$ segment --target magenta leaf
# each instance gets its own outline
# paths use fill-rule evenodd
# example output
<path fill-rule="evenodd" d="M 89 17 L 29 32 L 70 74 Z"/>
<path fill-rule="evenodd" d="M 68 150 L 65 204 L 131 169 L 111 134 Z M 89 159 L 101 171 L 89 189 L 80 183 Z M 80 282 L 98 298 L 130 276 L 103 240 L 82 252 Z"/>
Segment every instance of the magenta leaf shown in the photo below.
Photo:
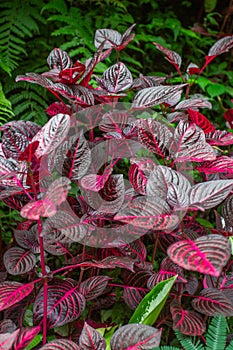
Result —
<path fill-rule="evenodd" d="M 62 70 L 73 67 L 72 66 L 72 62 L 68 54 L 64 51 L 59 48 L 54 48 L 50 53 L 47 59 L 47 62 L 51 70 L 52 69 L 57 69 Z"/>
<path fill-rule="evenodd" d="M 33 253 L 38 253 L 40 252 L 38 239 L 37 237 L 37 233 L 33 230 L 29 229 L 31 230 L 14 230 L 14 235 L 15 239 L 19 246 L 26 249 L 30 249 Z"/>
<path fill-rule="evenodd" d="M 192 301 L 192 305 L 195 310 L 201 313 L 209 316 L 213 316 L 217 314 L 218 313 L 226 317 L 227 316 L 232 316 L 233 314 L 233 306 L 231 301 L 224 293 L 224 292 L 218 289 L 212 288 L 207 288 L 202 290 L 198 296 Z"/>
<path fill-rule="evenodd" d="M 112 337 L 110 344 L 111 346 L 111 350 L 141 349 L 146 350 L 151 350 L 156 347 L 160 345 L 160 342 L 162 331 L 153 327 L 141 324 L 130 324 L 121 327 L 116 331 Z"/>
<path fill-rule="evenodd" d="M 136 192 L 137 192 L 144 195 L 146 194 L 146 187 L 148 179 L 150 172 L 154 170 L 156 166 L 156 165 L 151 159 L 147 158 L 142 158 L 138 157 L 140 158 L 132 158 L 131 161 L 131 165 L 128 172 L 129 180 L 131 183 Z"/>
<path fill-rule="evenodd" d="M 78 292 L 78 286 L 74 280 L 68 279 L 64 280 L 54 279 L 48 286 L 48 297 L 47 320 L 47 326 L 49 329 L 63 325 L 68 323 L 76 319 L 80 316 L 83 311 L 85 307 L 85 299 L 83 295 Z M 36 297 L 33 308 L 34 324 L 38 325 L 42 322 L 43 318 L 44 310 L 44 291 L 43 287 L 42 287 Z"/>
<path fill-rule="evenodd" d="M 115 215 L 114 219 L 137 226 L 149 229 L 164 230 L 173 228 L 177 225 L 179 220 L 178 216 L 170 214 L 170 208 L 167 203 L 158 197 L 139 197 L 129 202 L 127 206 Z"/>
<path fill-rule="evenodd" d="M 81 179 L 81 185 L 85 190 L 89 190 L 95 192 L 99 192 L 104 187 L 110 176 L 113 171 L 113 167 L 110 165 L 108 166 L 106 166 L 102 175 L 93 174 L 89 174 L 85 176 Z"/>
<path fill-rule="evenodd" d="M 208 56 L 215 56 L 226 52 L 230 50 L 233 46 L 233 35 L 229 36 L 226 36 L 220 39 L 216 42 L 215 43 L 210 49 L 208 53 Z"/>
<path fill-rule="evenodd" d="M 103 293 L 107 286 L 109 281 L 111 280 L 111 278 L 107 276 L 94 276 L 92 277 L 91 277 L 82 282 L 80 286 L 79 291 L 85 298 L 87 301 L 92 300 L 103 294 Z"/>
<path fill-rule="evenodd" d="M 178 330 L 183 334 L 191 336 L 198 336 L 202 335 L 205 331 L 206 327 L 203 316 L 194 311 L 184 310 L 178 302 L 174 300 L 171 304 L 170 306 L 170 310 L 172 315 L 173 323 L 173 329 Z"/>
<path fill-rule="evenodd" d="M 68 133 L 70 126 L 70 116 L 65 114 L 57 114 L 49 120 L 39 132 L 33 137 L 32 142 L 39 141 L 39 145 L 35 153 L 38 158 L 42 156 L 43 155 L 50 153 L 58 147 L 59 145 L 65 138 Z"/>
<path fill-rule="evenodd" d="M 179 54 L 174 51 L 171 50 L 166 48 L 159 44 L 155 42 L 152 43 L 156 46 L 156 48 L 162 52 L 166 55 L 166 59 L 172 64 L 174 65 L 176 69 L 179 69 L 181 65 L 182 61 L 182 60 Z"/>
<path fill-rule="evenodd" d="M 105 350 L 106 348 L 106 342 L 102 335 L 97 331 L 85 322 L 79 339 L 79 343 L 80 349 L 91 350 Z"/>
<path fill-rule="evenodd" d="M 205 135 L 202 129 L 195 124 L 191 124 L 188 122 L 180 121 L 174 132 L 174 142 L 173 140 L 171 151 L 174 155 L 175 160 L 179 162 L 188 161 L 196 161 L 200 162 L 201 161 L 212 160 L 216 158 L 214 150 L 205 140 Z"/>
<path fill-rule="evenodd" d="M 158 121 L 156 121 L 152 119 L 139 119 L 138 124 L 138 134 L 139 140 L 143 146 L 145 146 L 148 150 L 161 156 L 164 157 L 166 153 L 167 149 L 171 142 L 172 134 L 172 133 L 168 127 L 164 124 Z"/>
<path fill-rule="evenodd" d="M 211 145 L 220 146 L 224 146 L 233 144 L 233 134 L 224 130 L 215 130 L 215 131 L 210 133 L 206 135 L 206 141 Z"/>
<path fill-rule="evenodd" d="M 193 241 L 191 240 L 183 240 L 176 242 L 169 246 L 167 253 L 170 259 L 177 264 L 185 269 L 199 272 L 204 274 L 208 274 L 214 276 L 220 276 L 223 268 L 227 263 L 231 255 L 231 249 L 230 244 L 228 239 L 220 235 L 214 235 L 213 234 L 209 235 L 200 237 Z"/>
<path fill-rule="evenodd" d="M 170 86 L 160 86 L 145 88 L 137 92 L 132 103 L 132 108 L 139 109 L 155 106 L 161 104 L 165 102 L 172 97 L 179 91 L 182 92 L 182 88 L 187 85 L 185 84 L 180 84 L 182 85 Z"/>
<path fill-rule="evenodd" d="M 33 301 L 34 300 L 34 296 L 32 292 L 28 296 L 16 303 L 11 306 L 4 311 L 4 319 L 11 319 L 17 326 L 18 327 L 22 327 L 25 315 L 25 313 L 29 306 Z"/>
<path fill-rule="evenodd" d="M 233 185 L 233 181 L 231 180 L 214 180 L 210 181 L 199 183 L 195 185 L 191 188 L 190 194 L 190 208 L 198 208 L 209 209 L 214 207 L 221 203 L 229 194 L 232 190 Z"/>
<path fill-rule="evenodd" d="M 14 349 L 20 350 L 24 350 L 26 347 L 35 337 L 40 331 L 40 327 L 38 326 L 36 327 L 24 327 L 20 329 L 20 332 L 18 332 L 17 336 L 14 341 Z"/>
<path fill-rule="evenodd" d="M 100 86 L 104 89 L 110 93 L 114 93 L 115 94 L 121 91 L 123 91 L 127 89 L 132 85 L 133 79 L 131 74 L 127 67 L 121 62 L 119 62 L 114 65 L 108 68 L 103 74 L 101 79 L 97 77 L 96 78 Z"/>
<path fill-rule="evenodd" d="M 202 163 L 201 165 L 196 167 L 196 169 L 200 172 L 204 172 L 205 174 L 222 173 L 232 174 L 233 172 L 233 160 L 231 157 L 225 156 L 221 156 L 215 159 L 215 160 Z"/>
<path fill-rule="evenodd" d="M 14 342 L 17 338 L 18 334 L 19 336 L 20 329 L 18 329 L 11 333 L 4 333 L 0 334 L 0 349 L 5 350 L 12 350 Z"/>
<path fill-rule="evenodd" d="M 6 251 L 3 257 L 4 263 L 7 270 L 9 274 L 14 275 L 21 275 L 31 270 L 32 270 L 36 263 L 36 257 L 33 253 L 29 251 L 25 251 L 24 249 L 17 247 L 12 247 Z"/>
<path fill-rule="evenodd" d="M 6 309 L 25 298 L 25 297 L 31 293 L 34 288 L 34 283 L 22 284 L 18 282 L 9 281 L 5 281 L 5 282 L 0 283 L 0 310 L 2 310 Z"/>
<path fill-rule="evenodd" d="M 48 343 L 40 348 L 40 350 L 80 350 L 79 346 L 77 344 L 70 340 L 66 339 L 55 339 L 57 340 L 53 340 Z"/>

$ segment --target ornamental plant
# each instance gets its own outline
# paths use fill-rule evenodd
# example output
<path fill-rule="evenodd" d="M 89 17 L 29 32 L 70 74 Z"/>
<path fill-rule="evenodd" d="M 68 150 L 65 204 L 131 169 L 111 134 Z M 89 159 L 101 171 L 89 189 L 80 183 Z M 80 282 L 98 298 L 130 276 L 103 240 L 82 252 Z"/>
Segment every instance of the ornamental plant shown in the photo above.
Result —
<path fill-rule="evenodd" d="M 0 171 L 0 198 L 9 207 L 19 212 L 22 218 L 14 232 L 12 242 L 3 253 L 0 289 L 0 309 L 3 313 L 0 325 L 0 343 L 2 349 L 153 349 L 161 345 L 168 345 L 176 339 L 172 329 L 188 336 L 196 336 L 205 341 L 206 326 L 213 315 L 227 316 L 233 316 L 231 239 L 233 222 L 233 160 L 231 156 L 232 132 L 220 129 L 199 110 L 211 108 L 211 102 L 199 92 L 191 94 L 199 77 L 215 57 L 233 48 L 233 36 L 227 36 L 220 39 L 211 47 L 201 68 L 191 61 L 184 74 L 181 67 L 182 60 L 179 54 L 156 43 L 154 45 L 177 70 L 174 79 L 162 76 L 140 76 L 134 79 L 128 67 L 120 59 L 120 53 L 134 37 L 133 25 L 123 34 L 111 29 L 98 29 L 94 40 L 96 52 L 84 62 L 73 62 L 67 53 L 58 48 L 53 49 L 47 59 L 49 70 L 43 74 L 29 73 L 17 77 L 16 81 L 26 81 L 43 86 L 59 100 L 46 108 L 50 120 L 42 127 L 31 121 L 11 121 L 1 126 Z M 117 62 L 108 68 L 101 77 L 94 74 L 96 65 L 107 58 L 115 49 Z"/>

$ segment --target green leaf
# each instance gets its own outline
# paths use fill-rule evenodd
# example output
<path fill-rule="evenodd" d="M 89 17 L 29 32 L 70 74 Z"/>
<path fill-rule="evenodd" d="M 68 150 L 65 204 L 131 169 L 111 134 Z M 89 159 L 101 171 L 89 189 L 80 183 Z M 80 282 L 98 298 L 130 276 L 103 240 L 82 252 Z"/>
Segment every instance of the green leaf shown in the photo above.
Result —
<path fill-rule="evenodd" d="M 170 291 L 176 281 L 177 275 L 176 276 L 161 282 L 156 285 L 142 300 L 136 309 L 129 321 L 129 323 L 139 323 L 148 325 L 152 326 L 154 324 L 158 317 L 166 301 Z"/>
<path fill-rule="evenodd" d="M 25 349 L 26 350 L 30 350 L 37 346 L 42 340 L 43 336 L 40 334 L 38 334 L 29 344 Z"/>
<path fill-rule="evenodd" d="M 211 322 L 208 328 L 208 331 L 206 335 L 206 350 L 223 350 L 225 349 L 226 341 L 226 333 L 227 323 L 226 318 L 219 314 L 212 318 Z"/>
<path fill-rule="evenodd" d="M 190 337 L 188 337 L 182 334 L 177 330 L 175 330 L 175 333 L 177 338 L 181 344 L 184 349 L 187 350 L 203 350 L 205 349 L 203 345 L 199 340 L 195 343 L 192 342 L 192 338 Z"/>
<path fill-rule="evenodd" d="M 208 86 L 207 87 L 207 91 L 209 95 L 213 98 L 220 95 L 225 93 L 226 92 L 226 87 L 220 84 L 214 83 L 213 83 Z"/>
<path fill-rule="evenodd" d="M 230 237 L 229 238 L 231 246 L 231 253 L 233 256 L 233 237 L 232 236 Z"/>

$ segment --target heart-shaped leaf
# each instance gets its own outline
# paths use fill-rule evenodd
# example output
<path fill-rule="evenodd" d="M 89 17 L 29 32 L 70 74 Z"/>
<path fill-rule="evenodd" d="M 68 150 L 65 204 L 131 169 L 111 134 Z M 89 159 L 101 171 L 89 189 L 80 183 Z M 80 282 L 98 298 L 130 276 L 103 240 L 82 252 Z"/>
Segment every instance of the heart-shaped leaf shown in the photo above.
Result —
<path fill-rule="evenodd" d="M 171 260 L 177 264 L 185 269 L 199 272 L 205 274 L 209 274 L 217 277 L 221 275 L 222 269 L 228 261 L 231 255 L 231 249 L 230 244 L 228 239 L 220 235 L 214 235 L 213 234 L 209 235 L 200 237 L 193 241 L 191 240 L 182 240 L 175 243 L 169 246 L 167 253 Z"/>

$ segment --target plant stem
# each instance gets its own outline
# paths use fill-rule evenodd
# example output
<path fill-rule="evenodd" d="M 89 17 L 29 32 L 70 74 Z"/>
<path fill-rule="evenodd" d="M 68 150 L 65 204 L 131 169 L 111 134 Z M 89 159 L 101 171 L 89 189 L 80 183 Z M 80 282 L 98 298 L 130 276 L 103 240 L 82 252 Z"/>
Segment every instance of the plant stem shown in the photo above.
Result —
<path fill-rule="evenodd" d="M 44 311 L 43 316 L 43 328 L 42 330 L 43 334 L 43 338 L 42 342 L 44 346 L 45 345 L 47 341 L 47 314 L 48 294 L 48 280 L 46 276 L 47 273 L 46 270 L 45 260 L 43 242 L 43 237 L 41 237 L 42 227 L 42 222 L 40 218 L 38 221 L 38 234 L 40 249 L 41 266 L 43 278 L 43 286 L 44 290 L 43 297 L 43 307 Z"/>

